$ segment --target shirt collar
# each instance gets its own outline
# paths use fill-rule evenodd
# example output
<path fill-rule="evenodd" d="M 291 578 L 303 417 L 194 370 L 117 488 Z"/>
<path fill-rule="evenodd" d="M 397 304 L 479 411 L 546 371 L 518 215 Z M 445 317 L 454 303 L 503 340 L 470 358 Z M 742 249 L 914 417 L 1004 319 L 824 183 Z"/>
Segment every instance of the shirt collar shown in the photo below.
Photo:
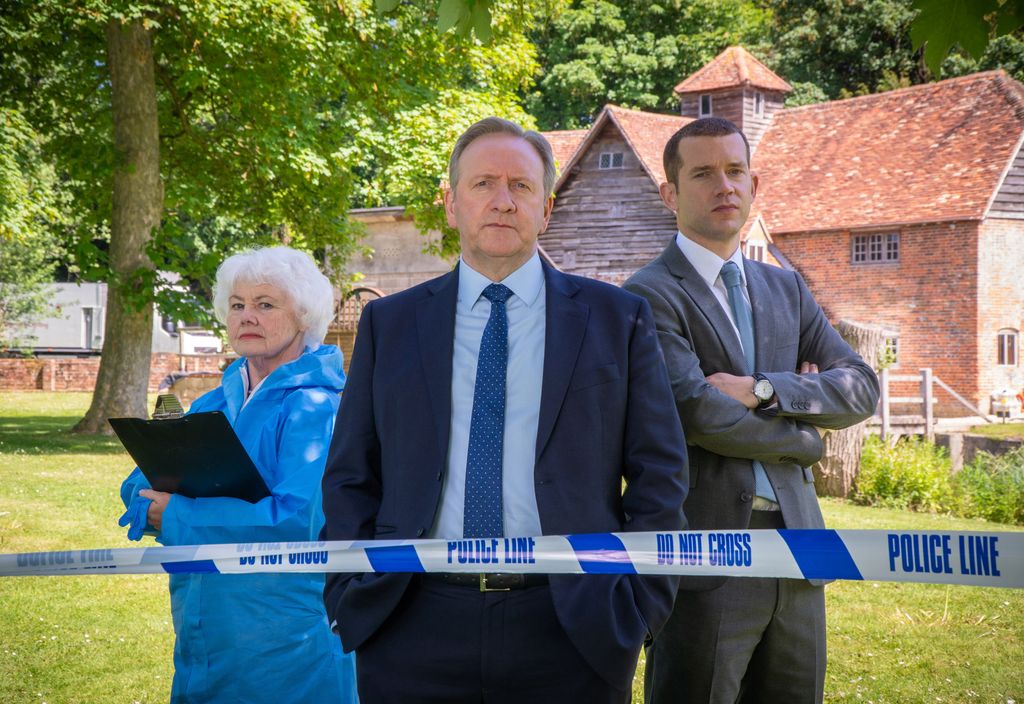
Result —
<path fill-rule="evenodd" d="M 544 285 L 544 274 L 538 251 L 535 251 L 531 258 L 500 282 L 512 290 L 513 294 L 529 307 L 532 307 L 539 297 Z M 459 287 L 458 296 L 459 302 L 471 308 L 481 296 L 484 289 L 493 282 L 475 270 L 460 257 L 459 266 Z"/>
<path fill-rule="evenodd" d="M 726 261 L 733 261 L 739 268 L 743 285 L 746 286 L 745 271 L 742 255 L 739 246 L 727 260 L 722 258 L 718 255 L 683 235 L 681 232 L 677 232 L 676 245 L 709 287 L 713 287 L 720 274 L 722 267 Z"/>

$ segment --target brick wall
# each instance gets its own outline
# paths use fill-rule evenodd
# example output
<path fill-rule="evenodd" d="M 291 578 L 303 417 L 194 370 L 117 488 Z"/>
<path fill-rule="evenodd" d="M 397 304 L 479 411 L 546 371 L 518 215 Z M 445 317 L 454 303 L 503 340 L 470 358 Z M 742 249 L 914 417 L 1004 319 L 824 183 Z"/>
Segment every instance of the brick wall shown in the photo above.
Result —
<path fill-rule="evenodd" d="M 981 294 L 979 298 L 977 345 L 982 392 L 988 394 L 1000 389 L 1009 388 L 1019 392 L 1024 386 L 1024 368 L 1021 364 L 1021 332 L 1024 328 L 1024 220 L 992 219 L 984 222 L 980 229 L 979 272 Z M 997 337 L 1000 330 L 1008 328 L 1018 331 L 1017 363 L 1012 366 L 997 365 Z"/>
<path fill-rule="evenodd" d="M 870 324 L 878 324 L 899 334 L 899 362 L 892 372 L 899 374 L 916 374 L 921 367 L 931 367 L 936 375 L 969 400 L 979 405 L 988 395 L 979 366 L 978 297 L 978 223 L 962 222 L 904 226 L 883 232 L 900 232 L 900 259 L 897 263 L 852 264 L 850 231 L 786 234 L 772 233 L 777 246 L 805 278 L 815 296 L 833 322 L 843 319 Z M 943 391 L 936 392 L 938 413 L 945 416 L 969 414 Z M 900 386 L 893 384 L 893 396 L 918 396 L 916 385 Z M 988 410 L 987 401 L 981 410 Z M 994 350 L 994 338 L 989 346 Z"/>
<path fill-rule="evenodd" d="M 100 357 L 82 358 L 50 358 L 0 359 L 0 391 L 29 390 L 64 391 L 90 391 L 94 390 Z M 149 381 L 149 391 L 156 391 L 161 381 L 172 372 L 181 370 L 190 371 L 219 371 L 224 356 L 185 356 L 182 368 L 180 355 L 169 353 L 157 353 L 152 356 Z"/>

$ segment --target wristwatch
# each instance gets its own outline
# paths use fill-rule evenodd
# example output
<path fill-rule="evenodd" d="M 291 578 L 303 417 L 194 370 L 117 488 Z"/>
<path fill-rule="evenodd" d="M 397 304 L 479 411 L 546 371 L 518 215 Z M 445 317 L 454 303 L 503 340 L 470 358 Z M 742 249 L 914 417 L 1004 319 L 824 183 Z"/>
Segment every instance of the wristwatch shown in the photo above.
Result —
<path fill-rule="evenodd" d="M 753 373 L 754 380 L 753 393 L 758 402 L 758 408 L 763 408 L 769 405 L 775 396 L 775 391 L 772 383 L 764 374 L 758 373 Z"/>

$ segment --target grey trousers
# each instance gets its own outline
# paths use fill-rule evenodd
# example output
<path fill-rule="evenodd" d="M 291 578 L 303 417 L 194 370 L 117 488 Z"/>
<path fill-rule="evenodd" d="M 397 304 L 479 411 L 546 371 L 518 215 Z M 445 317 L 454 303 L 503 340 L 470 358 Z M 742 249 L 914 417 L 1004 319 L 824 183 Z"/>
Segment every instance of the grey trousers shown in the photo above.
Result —
<path fill-rule="evenodd" d="M 646 651 L 645 704 L 820 704 L 823 698 L 826 650 L 824 588 L 803 580 L 748 578 L 729 578 L 722 587 L 707 591 L 680 591 L 669 621 Z"/>

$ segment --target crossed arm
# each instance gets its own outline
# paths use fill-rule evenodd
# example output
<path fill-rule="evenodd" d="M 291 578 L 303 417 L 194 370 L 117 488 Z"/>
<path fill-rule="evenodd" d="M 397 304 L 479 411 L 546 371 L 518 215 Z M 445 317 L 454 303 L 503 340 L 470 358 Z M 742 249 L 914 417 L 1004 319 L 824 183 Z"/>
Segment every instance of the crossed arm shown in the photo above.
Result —
<path fill-rule="evenodd" d="M 756 410 L 752 377 L 719 372 L 706 375 L 694 350 L 690 328 L 682 313 L 658 291 L 635 280 L 627 288 L 647 299 L 653 311 L 678 410 L 686 432 L 688 442 L 720 455 L 772 463 L 793 462 L 807 467 L 821 459 L 823 447 L 819 428 L 837 428 L 855 424 L 872 413 L 877 402 L 877 379 L 872 371 L 846 344 L 829 324 L 820 308 L 800 281 L 801 328 L 798 355 L 804 361 L 790 372 L 764 372 L 776 389 L 776 403 L 768 409 Z"/>

